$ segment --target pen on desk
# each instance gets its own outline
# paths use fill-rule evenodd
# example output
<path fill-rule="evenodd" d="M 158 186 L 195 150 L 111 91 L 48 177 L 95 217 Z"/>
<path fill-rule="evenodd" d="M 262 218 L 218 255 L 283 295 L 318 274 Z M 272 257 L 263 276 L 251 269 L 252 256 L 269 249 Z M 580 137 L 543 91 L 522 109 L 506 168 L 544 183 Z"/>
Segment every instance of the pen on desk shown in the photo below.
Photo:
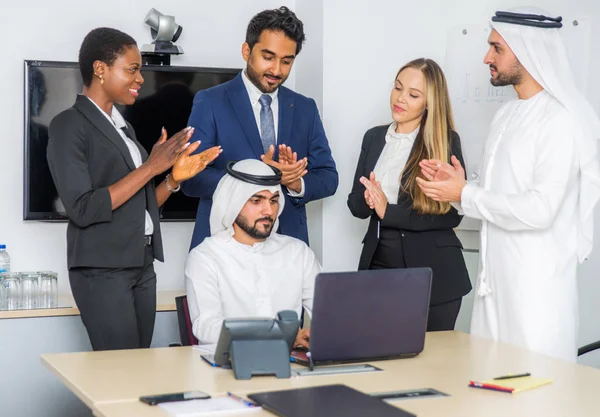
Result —
<path fill-rule="evenodd" d="M 307 350 L 306 355 L 309 361 L 309 370 L 312 371 L 314 370 L 314 364 L 312 358 L 311 352 Z"/>
<path fill-rule="evenodd" d="M 528 373 L 514 374 L 508 374 L 506 375 L 493 378 L 495 380 L 500 380 L 516 378 L 531 376 L 531 373 L 526 372 Z"/>
<path fill-rule="evenodd" d="M 257 404 L 254 403 L 250 401 L 240 397 L 230 392 L 227 392 L 227 395 L 234 400 L 239 402 L 247 406 L 252 407 L 257 407 Z"/>

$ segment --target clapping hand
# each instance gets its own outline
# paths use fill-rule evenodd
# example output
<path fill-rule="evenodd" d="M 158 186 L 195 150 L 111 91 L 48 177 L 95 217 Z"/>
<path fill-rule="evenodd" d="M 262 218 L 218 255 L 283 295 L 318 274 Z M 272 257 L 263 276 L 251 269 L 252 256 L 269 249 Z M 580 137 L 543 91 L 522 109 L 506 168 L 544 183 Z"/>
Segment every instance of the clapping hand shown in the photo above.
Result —
<path fill-rule="evenodd" d="M 282 164 L 289 164 L 287 165 L 295 164 L 297 161 L 297 153 L 292 151 L 292 148 L 288 146 L 284 145 L 280 145 L 278 146 L 279 150 L 279 155 L 278 162 Z"/>
<path fill-rule="evenodd" d="M 275 161 L 273 158 L 275 150 L 274 146 L 272 144 L 266 154 L 261 155 L 261 161 L 282 171 L 282 185 L 286 186 L 289 189 L 298 193 L 302 190 L 301 178 L 307 173 L 307 158 L 303 158 L 299 161 L 297 161 L 297 155 L 289 146 L 283 145 L 279 145 L 279 161 Z"/>
<path fill-rule="evenodd" d="M 167 132 L 163 126 L 161 135 L 157 142 L 153 146 L 152 150 L 146 162 L 147 166 L 151 169 L 152 177 L 162 173 L 171 167 L 172 167 L 176 159 L 188 146 L 188 142 L 192 135 L 194 130 L 192 127 L 186 127 L 167 140 Z"/>
<path fill-rule="evenodd" d="M 369 205 L 370 209 L 374 210 L 380 219 L 384 218 L 387 207 L 388 201 L 381 187 L 380 183 L 376 180 L 375 175 L 372 171 L 368 180 L 365 176 L 360 178 L 360 182 L 365 186 L 365 193 L 364 195 L 366 203 Z"/>
<path fill-rule="evenodd" d="M 220 146 L 214 146 L 200 153 L 193 155 L 191 154 L 200 146 L 200 141 L 192 143 L 181 153 L 177 157 L 174 164 L 171 176 L 173 181 L 177 184 L 174 185 L 175 188 L 182 182 L 193 177 L 206 168 L 206 166 L 219 156 L 223 151 Z"/>
<path fill-rule="evenodd" d="M 438 160 L 424 160 L 420 162 L 421 171 L 427 180 L 420 178 L 416 178 L 417 183 L 426 196 L 431 198 L 436 201 L 449 202 L 459 202 L 461 199 L 461 194 L 463 189 L 466 184 L 465 176 L 465 172 L 458 158 L 452 155 L 451 159 L 452 165 Z"/>
<path fill-rule="evenodd" d="M 447 163 L 439 160 L 433 159 L 426 159 L 419 162 L 419 164 L 422 173 L 425 178 L 430 181 L 441 181 L 446 180 L 450 178 L 450 174 L 454 171 L 454 167 Z"/>

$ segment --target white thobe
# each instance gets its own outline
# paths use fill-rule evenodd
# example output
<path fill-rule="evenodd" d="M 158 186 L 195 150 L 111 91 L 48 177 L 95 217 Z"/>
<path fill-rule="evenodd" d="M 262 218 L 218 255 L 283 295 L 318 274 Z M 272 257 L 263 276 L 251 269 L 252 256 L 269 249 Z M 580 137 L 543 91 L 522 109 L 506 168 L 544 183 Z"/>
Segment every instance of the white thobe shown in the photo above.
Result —
<path fill-rule="evenodd" d="M 471 333 L 516 345 L 559 358 L 575 361 L 577 352 L 578 302 L 576 277 L 578 222 L 578 188 L 579 172 L 575 156 L 574 117 L 547 92 L 543 91 L 529 99 L 509 102 L 498 111 L 492 123 L 484 152 L 479 180 L 466 185 L 461 196 L 461 210 L 465 215 L 482 220 L 479 269 L 471 325 Z"/>
<path fill-rule="evenodd" d="M 304 242 L 294 238 L 274 233 L 264 241 L 250 246 L 239 243 L 232 237 L 232 227 L 206 239 L 189 253 L 185 267 L 186 289 L 189 308 L 194 334 L 201 344 L 217 344 L 223 320 L 227 318 L 274 317 L 280 310 L 295 310 L 300 318 L 303 304 L 309 314 L 312 309 L 315 276 L 323 270 L 313 252 Z"/>

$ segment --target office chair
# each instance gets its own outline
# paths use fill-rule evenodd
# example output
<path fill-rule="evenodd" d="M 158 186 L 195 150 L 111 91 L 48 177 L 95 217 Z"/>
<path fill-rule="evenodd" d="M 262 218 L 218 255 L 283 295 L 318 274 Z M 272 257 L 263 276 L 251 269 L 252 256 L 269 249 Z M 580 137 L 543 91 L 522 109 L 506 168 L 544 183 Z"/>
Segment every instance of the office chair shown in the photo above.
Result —
<path fill-rule="evenodd" d="M 591 343 L 584 346 L 578 349 L 578 355 L 576 356 L 581 356 L 585 354 L 595 350 L 600 349 L 600 341 L 596 341 L 596 342 Z"/>
<path fill-rule="evenodd" d="M 190 346 L 199 344 L 198 340 L 193 333 L 187 300 L 187 295 L 179 296 L 175 298 L 177 317 L 180 336 L 180 343 L 170 343 L 169 347 L 184 346 Z M 303 306 L 302 311 L 300 327 L 303 328 L 304 320 L 304 308 Z"/>
<path fill-rule="evenodd" d="M 187 300 L 187 296 L 179 296 L 175 298 L 176 308 L 177 312 L 178 324 L 180 336 L 181 346 L 186 346 L 197 345 L 198 341 L 193 334 L 192 327 Z"/>

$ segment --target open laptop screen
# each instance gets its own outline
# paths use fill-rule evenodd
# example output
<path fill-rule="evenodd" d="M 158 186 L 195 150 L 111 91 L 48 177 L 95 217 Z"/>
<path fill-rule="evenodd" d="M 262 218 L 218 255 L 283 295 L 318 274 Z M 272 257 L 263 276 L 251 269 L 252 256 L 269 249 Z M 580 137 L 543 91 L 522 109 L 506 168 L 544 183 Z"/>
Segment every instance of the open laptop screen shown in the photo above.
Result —
<path fill-rule="evenodd" d="M 344 361 L 362 359 L 389 358 L 416 355 L 423 350 L 426 330 L 431 286 L 432 272 L 430 268 L 407 268 L 403 269 L 386 269 L 351 272 L 321 273 L 316 279 L 311 328 L 310 351 L 314 361 Z"/>

